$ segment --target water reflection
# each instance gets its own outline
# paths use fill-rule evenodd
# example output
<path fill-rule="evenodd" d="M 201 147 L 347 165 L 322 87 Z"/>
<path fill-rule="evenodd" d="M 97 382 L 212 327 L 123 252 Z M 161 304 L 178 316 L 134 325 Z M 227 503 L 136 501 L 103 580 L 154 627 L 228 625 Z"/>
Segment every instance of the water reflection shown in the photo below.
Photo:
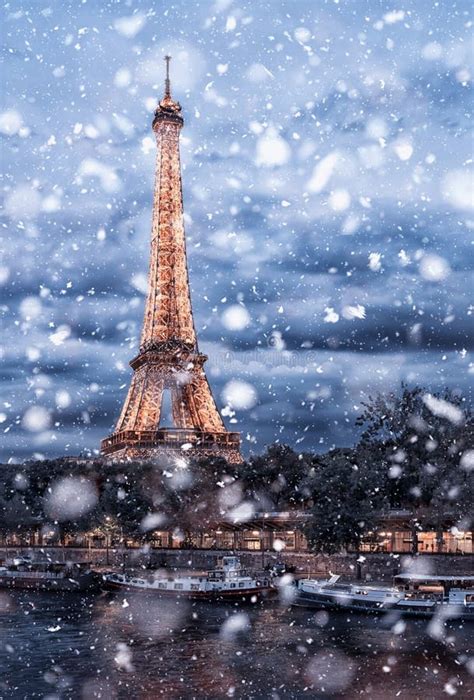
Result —
<path fill-rule="evenodd" d="M 428 622 L 391 620 L 346 614 L 284 609 L 278 606 L 234 608 L 230 606 L 157 599 L 151 596 L 118 594 L 87 597 L 72 594 L 2 593 L 0 604 L 0 626 L 2 650 L 0 696 L 16 698 L 141 698 L 298 698 L 445 698 L 451 696 L 466 698 L 474 691 L 473 660 L 469 661 L 469 645 L 473 624 L 452 621 L 436 639 L 428 634 Z"/>

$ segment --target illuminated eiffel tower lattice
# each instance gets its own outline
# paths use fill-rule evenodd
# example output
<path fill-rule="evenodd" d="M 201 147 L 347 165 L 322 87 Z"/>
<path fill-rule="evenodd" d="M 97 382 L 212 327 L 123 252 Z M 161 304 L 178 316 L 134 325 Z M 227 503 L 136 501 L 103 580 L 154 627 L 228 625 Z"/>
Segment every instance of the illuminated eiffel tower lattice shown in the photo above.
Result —
<path fill-rule="evenodd" d="M 219 455 L 234 463 L 240 462 L 240 433 L 227 431 L 215 403 L 204 369 L 207 357 L 199 351 L 193 318 L 189 287 L 186 253 L 179 144 L 179 137 L 183 122 L 180 105 L 171 95 L 169 72 L 169 57 L 166 57 L 165 93 L 155 112 L 153 127 L 157 142 L 156 172 L 154 193 L 148 292 L 139 352 L 130 364 L 134 372 L 125 402 L 114 432 L 101 442 L 101 453 L 108 458 L 121 460 L 150 459 L 164 455 L 196 456 Z M 168 402 L 170 411 L 164 410 Z M 168 425 L 162 424 L 165 419 L 169 421 Z"/>

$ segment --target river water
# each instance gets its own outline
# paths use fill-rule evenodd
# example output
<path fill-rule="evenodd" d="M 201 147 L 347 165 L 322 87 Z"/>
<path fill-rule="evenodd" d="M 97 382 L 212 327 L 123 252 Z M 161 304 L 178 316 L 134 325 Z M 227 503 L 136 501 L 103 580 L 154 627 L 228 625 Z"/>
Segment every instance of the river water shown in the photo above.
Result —
<path fill-rule="evenodd" d="M 474 697 L 473 624 L 453 621 L 446 624 L 421 620 L 404 621 L 347 614 L 282 608 L 278 603 L 237 608 L 227 604 L 175 602 L 149 596 L 105 593 L 93 596 L 28 592 L 6 593 L 0 591 L 0 698 L 88 699 L 217 698 L 242 698 L 255 699 L 302 698 L 437 699 Z"/>

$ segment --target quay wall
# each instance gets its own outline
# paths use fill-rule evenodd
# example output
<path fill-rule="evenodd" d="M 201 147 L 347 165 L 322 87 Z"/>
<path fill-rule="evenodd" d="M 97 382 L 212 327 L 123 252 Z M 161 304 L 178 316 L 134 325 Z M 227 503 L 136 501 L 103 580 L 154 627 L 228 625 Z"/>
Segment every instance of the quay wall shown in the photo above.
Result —
<path fill-rule="evenodd" d="M 281 559 L 289 565 L 295 566 L 297 575 L 313 574 L 324 577 L 333 574 L 340 574 L 344 579 L 374 581 L 390 581 L 395 574 L 404 572 L 445 575 L 474 575 L 474 555 L 428 554 L 419 554 L 415 556 L 381 553 L 365 554 L 361 556 L 352 553 L 331 555 L 287 552 L 280 556 L 273 552 L 261 552 L 237 551 L 243 566 L 253 570 L 262 570 L 266 565 Z M 17 555 L 31 553 L 36 559 L 47 555 L 51 560 L 81 562 L 89 561 L 94 566 L 113 569 L 124 566 L 128 568 L 154 568 L 207 570 L 215 566 L 217 556 L 229 554 L 229 550 L 190 549 L 186 550 L 177 549 L 115 548 L 97 548 L 63 547 L 34 547 L 24 548 L 0 546 L 0 561 Z"/>

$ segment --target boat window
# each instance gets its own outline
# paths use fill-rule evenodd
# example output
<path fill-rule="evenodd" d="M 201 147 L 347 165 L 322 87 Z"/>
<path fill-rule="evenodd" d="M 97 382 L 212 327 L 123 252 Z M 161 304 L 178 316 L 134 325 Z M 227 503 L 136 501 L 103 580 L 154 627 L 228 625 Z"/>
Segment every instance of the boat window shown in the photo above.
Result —
<path fill-rule="evenodd" d="M 199 590 L 199 585 L 197 584 L 191 584 L 191 590 L 194 591 Z"/>
<path fill-rule="evenodd" d="M 239 582 L 239 587 L 244 587 L 245 583 L 244 585 L 244 582 Z"/>
<path fill-rule="evenodd" d="M 236 586 L 236 584 L 235 583 L 231 583 L 230 586 L 230 588 L 235 588 Z"/>
<path fill-rule="evenodd" d="M 177 590 L 182 590 L 183 588 L 183 584 L 176 583 L 174 586 L 174 589 Z"/>
<path fill-rule="evenodd" d="M 166 589 L 167 586 L 166 583 L 162 582 L 161 581 L 158 585 L 159 588 L 162 589 Z"/>
<path fill-rule="evenodd" d="M 224 573 L 222 572 L 209 572 L 208 577 L 209 580 L 212 581 L 222 580 L 224 577 Z"/>
<path fill-rule="evenodd" d="M 435 584 L 431 585 L 427 584 L 423 585 L 423 584 L 419 586 L 419 590 L 423 592 L 434 593 L 443 593 L 444 590 L 443 587 Z"/>

